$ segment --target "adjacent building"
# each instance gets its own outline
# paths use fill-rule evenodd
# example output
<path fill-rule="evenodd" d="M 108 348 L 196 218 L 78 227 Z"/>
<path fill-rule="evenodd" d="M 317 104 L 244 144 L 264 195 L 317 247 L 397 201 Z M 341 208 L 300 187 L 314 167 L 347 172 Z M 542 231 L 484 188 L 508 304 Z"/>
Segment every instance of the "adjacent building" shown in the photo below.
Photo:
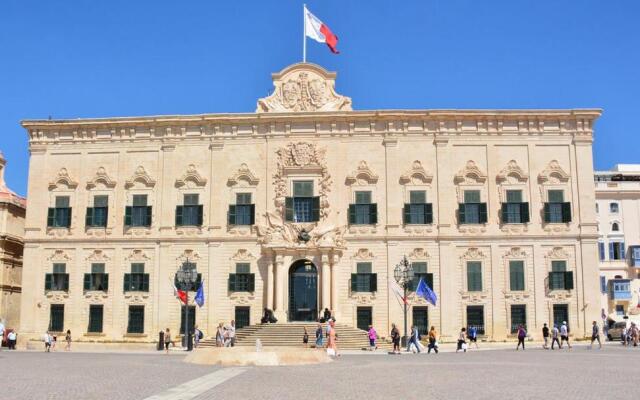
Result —
<path fill-rule="evenodd" d="M 198 281 L 189 289 L 205 288 L 205 305 L 187 309 L 191 320 L 211 334 L 219 322 L 235 319 L 239 326 L 258 323 L 265 307 L 273 310 L 280 323 L 315 320 L 320 311 L 329 307 L 340 322 L 360 327 L 372 324 L 381 332 L 389 331 L 391 323 L 402 324 L 402 306 L 389 288 L 395 266 L 405 255 L 411 262 L 417 279 L 423 277 L 439 296 L 436 307 L 410 293 L 409 322 L 422 328 L 435 325 L 447 341 L 455 338 L 461 326 L 476 326 L 481 336 L 493 341 L 509 338 L 521 323 L 536 337 L 545 323 L 568 322 L 573 336 L 589 334 L 591 321 L 600 316 L 598 245 L 592 158 L 593 126 L 601 111 L 592 109 L 550 110 L 353 110 L 351 99 L 335 92 L 335 74 L 305 62 L 273 74 L 274 93 L 259 100 L 255 113 L 22 121 L 29 136 L 30 160 L 24 278 L 22 305 L 22 335 L 37 338 L 47 329 L 57 332 L 69 329 L 82 340 L 151 342 L 162 328 L 184 329 L 184 310 L 173 294 L 174 276 L 182 264 L 197 269 Z"/>
<path fill-rule="evenodd" d="M 4 155 L 0 151 L 0 321 L 3 321 L 7 328 L 18 328 L 20 323 L 20 309 L 22 285 L 22 270 L 24 225 L 26 205 L 26 200 L 15 193 L 7 187 L 4 177 L 6 162 Z"/>
<path fill-rule="evenodd" d="M 596 208 L 600 237 L 599 241 L 600 279 L 602 312 L 603 318 L 612 321 L 622 320 L 626 315 L 633 319 L 640 320 L 640 189 L 640 164 L 619 164 L 609 171 L 599 171 L 595 173 L 596 195 Z"/>

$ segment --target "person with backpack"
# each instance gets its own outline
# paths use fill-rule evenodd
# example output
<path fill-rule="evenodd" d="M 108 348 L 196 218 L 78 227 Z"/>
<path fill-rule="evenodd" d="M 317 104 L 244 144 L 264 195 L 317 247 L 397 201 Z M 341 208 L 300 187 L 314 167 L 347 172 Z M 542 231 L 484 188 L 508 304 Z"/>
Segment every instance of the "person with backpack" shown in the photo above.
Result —
<path fill-rule="evenodd" d="M 392 323 L 392 329 L 390 333 L 393 345 L 393 354 L 400 354 L 400 333 L 395 323 Z"/>
<path fill-rule="evenodd" d="M 477 329 L 475 326 L 471 326 L 468 328 L 467 337 L 469 340 L 469 345 L 472 343 L 474 343 L 477 350 L 478 347 L 477 342 Z"/>
<path fill-rule="evenodd" d="M 548 350 L 549 332 L 550 334 L 549 329 L 546 322 L 544 325 L 542 329 L 542 331 L 544 342 L 543 348 Z"/>
<path fill-rule="evenodd" d="M 558 346 L 559 349 L 563 348 L 559 340 L 559 331 L 557 327 L 558 326 L 554 324 L 552 331 L 552 340 L 551 349 L 554 350 L 554 346 L 557 342 Z"/>
<path fill-rule="evenodd" d="M 526 331 L 522 325 L 518 326 L 517 334 L 518 342 L 516 350 L 519 350 L 520 344 L 522 344 L 522 349 L 525 350 L 525 339 L 527 334 Z"/>

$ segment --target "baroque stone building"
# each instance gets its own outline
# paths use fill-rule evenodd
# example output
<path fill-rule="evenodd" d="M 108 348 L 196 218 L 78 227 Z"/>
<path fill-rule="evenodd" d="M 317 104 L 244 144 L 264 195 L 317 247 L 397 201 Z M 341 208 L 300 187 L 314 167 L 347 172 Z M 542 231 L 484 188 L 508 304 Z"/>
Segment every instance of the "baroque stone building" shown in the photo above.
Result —
<path fill-rule="evenodd" d="M 382 333 L 394 322 L 402 324 L 402 308 L 389 287 L 395 265 L 406 254 L 418 276 L 424 278 L 440 298 L 435 308 L 410 293 L 409 323 L 437 327 L 445 340 L 455 338 L 460 327 L 475 325 L 487 339 L 506 339 L 518 324 L 525 324 L 535 337 L 544 323 L 568 321 L 573 335 L 583 336 L 600 312 L 592 147 L 593 126 L 600 110 L 352 110 L 351 99 L 335 93 L 335 75 L 314 64 L 295 64 L 273 75 L 274 93 L 258 101 L 256 113 L 22 121 L 30 140 L 29 208 L 26 221 L 25 280 L 22 308 L 22 334 L 36 337 L 48 328 L 57 331 L 69 328 L 87 340 L 151 341 L 162 328 L 180 329 L 182 308 L 173 295 L 173 278 L 182 263 L 194 263 L 205 288 L 205 306 L 192 310 L 197 324 L 211 335 L 219 322 L 234 319 L 241 325 L 259 323 L 263 308 L 273 309 L 279 322 L 313 320 L 323 308 L 332 309 L 339 322 L 362 327 L 372 322 Z"/>
<path fill-rule="evenodd" d="M 7 187 L 4 177 L 6 162 L 4 155 L 0 152 L 0 269 L 0 321 L 4 322 L 6 328 L 18 328 L 20 323 L 20 304 L 23 249 L 24 223 L 25 218 L 26 200 Z"/>

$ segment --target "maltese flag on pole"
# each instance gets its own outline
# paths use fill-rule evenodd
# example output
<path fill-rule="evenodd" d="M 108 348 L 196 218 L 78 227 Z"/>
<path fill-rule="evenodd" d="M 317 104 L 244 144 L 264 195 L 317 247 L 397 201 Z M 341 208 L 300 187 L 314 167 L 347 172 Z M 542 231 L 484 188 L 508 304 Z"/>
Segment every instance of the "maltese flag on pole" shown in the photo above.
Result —
<path fill-rule="evenodd" d="M 322 43 L 326 43 L 332 53 L 337 54 L 340 52 L 336 49 L 338 38 L 329 28 L 329 27 L 322 22 L 305 7 L 305 35 L 310 38 Z"/>

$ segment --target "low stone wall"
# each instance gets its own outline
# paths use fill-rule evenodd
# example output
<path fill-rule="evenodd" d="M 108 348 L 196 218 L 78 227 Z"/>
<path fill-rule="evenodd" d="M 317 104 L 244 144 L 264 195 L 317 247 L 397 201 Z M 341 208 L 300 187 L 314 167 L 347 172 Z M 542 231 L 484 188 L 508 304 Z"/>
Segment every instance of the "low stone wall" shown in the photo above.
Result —
<path fill-rule="evenodd" d="M 258 352 L 255 349 L 247 347 L 236 347 L 232 348 L 208 348 L 198 349 L 189 354 L 184 361 L 190 363 L 211 365 L 234 366 L 273 366 L 296 365 L 305 365 L 332 362 L 332 358 L 327 355 L 326 351 L 322 350 L 289 348 L 283 347 L 266 347 Z"/>

